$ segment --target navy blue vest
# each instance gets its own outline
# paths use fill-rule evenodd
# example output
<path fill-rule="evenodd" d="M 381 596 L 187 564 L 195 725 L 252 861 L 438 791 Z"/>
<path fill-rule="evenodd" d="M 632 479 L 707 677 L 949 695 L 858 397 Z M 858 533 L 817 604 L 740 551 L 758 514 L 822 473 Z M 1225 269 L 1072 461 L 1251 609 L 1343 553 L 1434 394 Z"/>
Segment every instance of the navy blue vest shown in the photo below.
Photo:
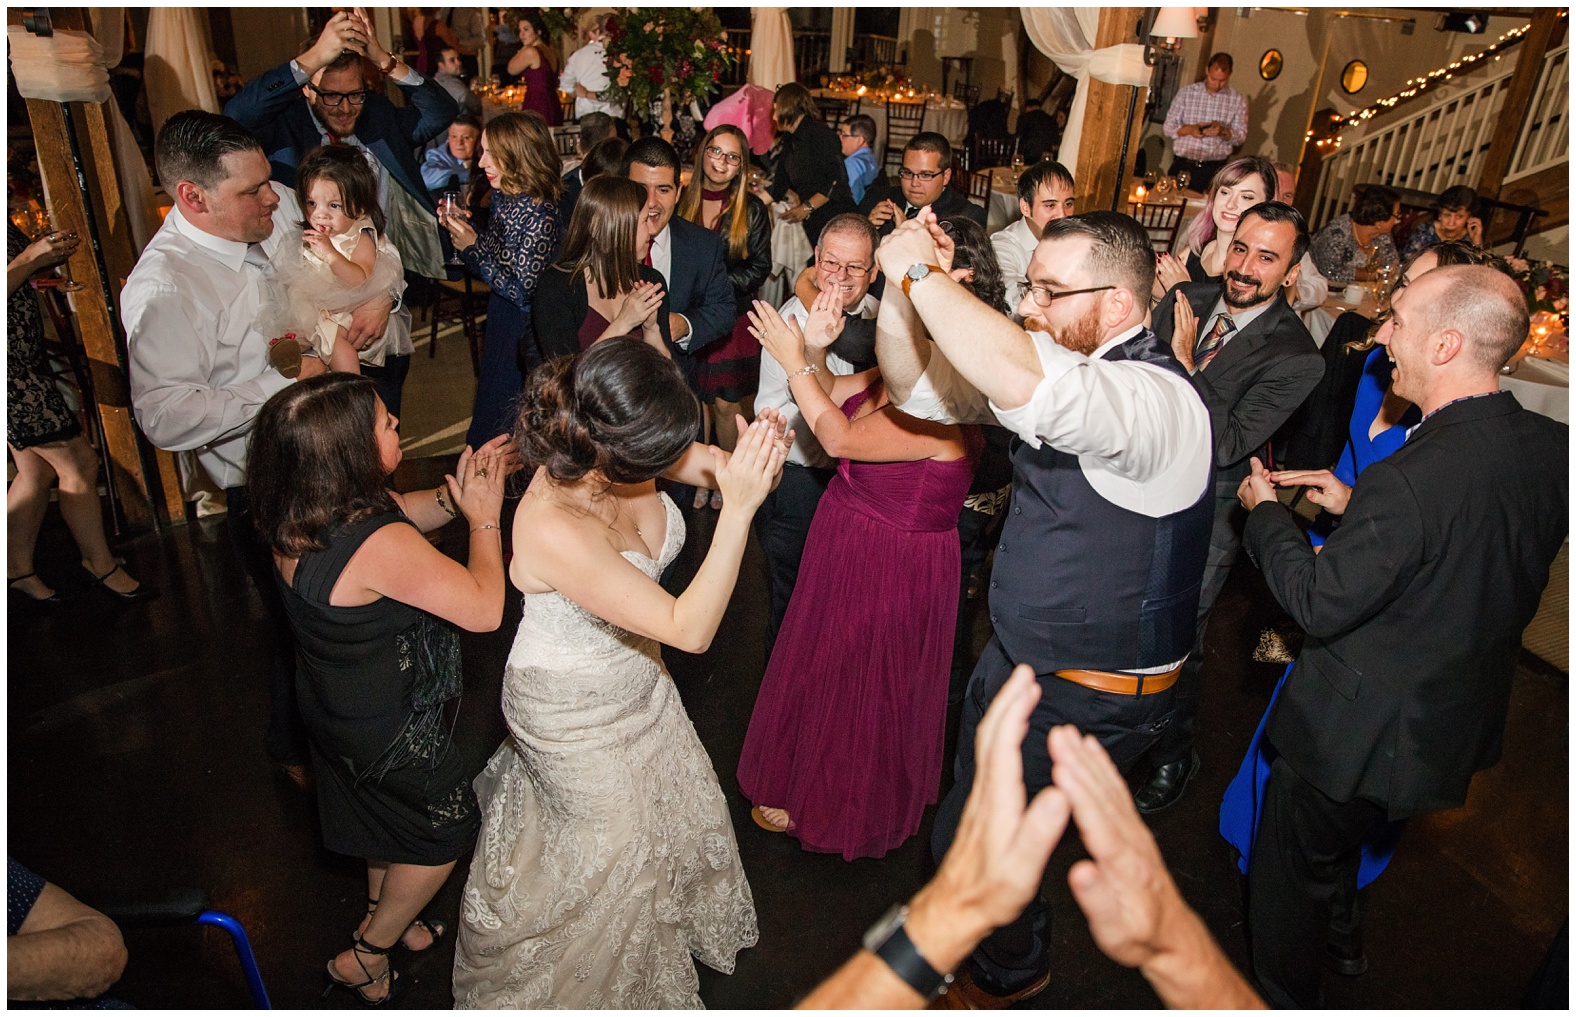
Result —
<path fill-rule="evenodd" d="M 1037 450 L 1017 438 L 1013 439 L 1014 484 L 1011 507 L 995 557 L 989 604 L 995 632 L 1010 661 L 1031 664 L 1039 674 L 1065 669 L 1128 670 L 1161 666 L 1182 659 L 1193 646 L 1202 575 L 1208 550 L 1214 509 L 1213 485 L 1205 484 L 1195 504 L 1159 519 L 1118 507 L 1096 492 L 1082 472 L 1077 457 L 1043 445 Z M 1102 360 L 1142 360 L 1188 378 L 1168 346 L 1147 330 L 1107 352 Z"/>

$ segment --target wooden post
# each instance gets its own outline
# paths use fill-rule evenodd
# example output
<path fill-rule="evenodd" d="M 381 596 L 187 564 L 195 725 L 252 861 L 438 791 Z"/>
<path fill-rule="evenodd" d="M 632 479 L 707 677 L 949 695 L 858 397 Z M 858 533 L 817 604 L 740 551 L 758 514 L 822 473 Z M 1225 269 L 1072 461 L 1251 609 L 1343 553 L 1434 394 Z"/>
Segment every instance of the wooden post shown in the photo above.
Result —
<path fill-rule="evenodd" d="M 1540 8 L 1533 13 L 1530 28 L 1520 43 L 1517 65 L 1506 91 L 1501 117 L 1496 125 L 1476 189 L 1479 195 L 1490 198 L 1498 198 L 1524 122 L 1560 12 L 1558 8 Z"/>
<path fill-rule="evenodd" d="M 1131 167 L 1117 165 L 1125 134 L 1131 132 L 1129 153 L 1137 152 L 1137 136 L 1143 128 L 1142 118 L 1135 115 L 1131 124 L 1128 115 L 1132 99 L 1132 86 L 1116 85 L 1090 79 L 1077 164 L 1073 169 L 1077 190 L 1077 209 L 1085 210 L 1110 208 L 1114 195 L 1120 198 L 1125 192 Z M 1100 49 L 1124 43 L 1144 42 L 1137 35 L 1144 8 L 1107 8 L 1101 9 L 1095 48 Z M 1147 87 L 1139 87 L 1135 109 L 1142 110 L 1146 102 Z M 1125 211 L 1125 205 L 1118 200 L 1119 209 Z"/>
<path fill-rule="evenodd" d="M 128 383 L 116 321 L 104 294 L 118 293 L 135 260 L 128 221 L 117 185 L 103 108 L 97 104 L 74 103 L 73 121 L 84 178 L 80 182 L 67 134 L 66 105 L 48 100 L 26 99 L 40 169 L 50 198 L 52 218 L 57 229 L 76 231 L 83 241 L 69 263 L 73 277 L 87 286 L 72 296 L 77 328 L 90 363 L 95 396 L 116 490 L 129 529 L 152 528 L 161 509 L 167 518 L 184 519 L 178 486 L 168 492 L 174 503 L 159 505 L 159 490 L 145 468 L 138 433 L 131 416 Z M 56 28 L 86 31 L 88 26 L 84 8 L 53 8 L 51 14 Z M 90 241 L 89 216 L 96 225 L 105 267 L 113 278 L 104 279 Z M 8 23 L 20 24 L 21 9 L 10 10 Z"/>

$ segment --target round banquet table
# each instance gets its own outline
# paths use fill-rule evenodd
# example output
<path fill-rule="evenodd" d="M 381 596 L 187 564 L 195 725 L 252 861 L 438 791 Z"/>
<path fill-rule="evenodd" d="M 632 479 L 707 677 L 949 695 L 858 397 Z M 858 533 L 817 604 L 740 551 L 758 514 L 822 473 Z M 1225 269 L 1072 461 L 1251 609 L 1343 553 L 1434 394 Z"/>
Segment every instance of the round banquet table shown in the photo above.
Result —
<path fill-rule="evenodd" d="M 1528 355 L 1511 359 L 1511 373 L 1500 375 L 1501 389 L 1512 392 L 1523 407 L 1563 423 L 1569 423 L 1569 368 L 1568 353 L 1550 353 L 1543 356 Z"/>
<path fill-rule="evenodd" d="M 927 102 L 923 130 L 941 133 L 954 146 L 962 145 L 968 129 L 967 107 L 959 101 L 936 97 Z M 870 116 L 875 122 L 877 139 L 873 149 L 880 160 L 887 133 L 886 99 L 830 89 L 811 89 L 812 96 L 849 100 L 861 100 L 857 112 Z M 892 100 L 907 105 L 909 100 Z M 915 98 L 911 104 L 917 104 L 922 100 Z"/>

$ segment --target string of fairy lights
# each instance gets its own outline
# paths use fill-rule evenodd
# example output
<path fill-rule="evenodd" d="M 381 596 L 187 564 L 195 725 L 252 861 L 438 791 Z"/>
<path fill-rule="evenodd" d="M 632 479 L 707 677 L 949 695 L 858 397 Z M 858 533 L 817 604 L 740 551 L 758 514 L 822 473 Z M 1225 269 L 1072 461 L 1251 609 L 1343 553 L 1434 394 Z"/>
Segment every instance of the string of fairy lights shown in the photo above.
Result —
<path fill-rule="evenodd" d="M 1532 27 L 1530 23 L 1504 32 L 1494 43 L 1477 53 L 1468 55 L 1416 78 L 1409 79 L 1401 91 L 1376 101 L 1345 116 L 1333 118 L 1327 127 L 1333 134 L 1315 141 L 1316 147 L 1332 151 L 1341 147 L 1341 130 L 1370 119 L 1392 108 L 1402 101 L 1418 95 L 1433 86 L 1452 80 L 1455 76 L 1475 69 L 1488 59 L 1498 60 L 1502 51 L 1520 40 Z M 1314 132 L 1310 130 L 1305 137 L 1312 141 Z M 1558 16 L 1565 17 L 1568 13 L 1562 9 Z"/>

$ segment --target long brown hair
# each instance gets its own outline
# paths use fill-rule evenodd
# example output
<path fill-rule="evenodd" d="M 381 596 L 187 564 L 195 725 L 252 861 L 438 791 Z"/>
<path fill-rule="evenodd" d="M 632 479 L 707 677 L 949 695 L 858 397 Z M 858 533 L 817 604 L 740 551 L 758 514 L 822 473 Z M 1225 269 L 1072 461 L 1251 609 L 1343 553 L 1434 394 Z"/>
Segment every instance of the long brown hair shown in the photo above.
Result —
<path fill-rule="evenodd" d="M 748 190 L 749 167 L 748 158 L 749 152 L 748 141 L 742 130 L 730 124 L 721 124 L 710 131 L 703 139 L 696 155 L 690 182 L 684 189 L 676 210 L 680 217 L 703 226 L 701 210 L 704 185 L 704 163 L 707 148 L 711 147 L 718 136 L 726 135 L 734 139 L 739 148 L 740 160 L 739 171 L 731 183 L 729 196 L 725 201 L 724 214 L 732 216 L 726 240 L 729 258 L 737 261 L 748 257 L 748 202 L 755 200 Z"/>
<path fill-rule="evenodd" d="M 555 266 L 574 276 L 588 269 L 604 296 L 630 292 L 639 281 L 639 260 L 636 243 L 639 218 L 647 199 L 645 187 L 622 176 L 601 175 L 586 181 L 574 209 L 560 259 Z"/>
<path fill-rule="evenodd" d="M 378 187 L 376 178 L 361 151 L 347 144 L 337 143 L 320 146 L 308 153 L 298 165 L 296 190 L 303 216 L 308 218 L 308 197 L 312 184 L 318 180 L 327 181 L 337 186 L 345 214 L 353 219 L 370 218 L 379 236 L 386 232 L 385 216 L 378 202 Z"/>
<path fill-rule="evenodd" d="M 263 405 L 252 430 L 247 457 L 248 493 L 256 528 L 273 550 L 289 558 L 324 548 L 332 530 L 395 508 L 375 433 L 377 396 L 375 384 L 365 376 L 333 372 L 301 381 L 275 394 Z"/>
<path fill-rule="evenodd" d="M 483 127 L 482 143 L 490 154 L 498 173 L 497 189 L 508 194 L 523 193 L 540 202 L 557 201 L 562 191 L 562 162 L 545 119 L 533 110 L 500 114 Z"/>

